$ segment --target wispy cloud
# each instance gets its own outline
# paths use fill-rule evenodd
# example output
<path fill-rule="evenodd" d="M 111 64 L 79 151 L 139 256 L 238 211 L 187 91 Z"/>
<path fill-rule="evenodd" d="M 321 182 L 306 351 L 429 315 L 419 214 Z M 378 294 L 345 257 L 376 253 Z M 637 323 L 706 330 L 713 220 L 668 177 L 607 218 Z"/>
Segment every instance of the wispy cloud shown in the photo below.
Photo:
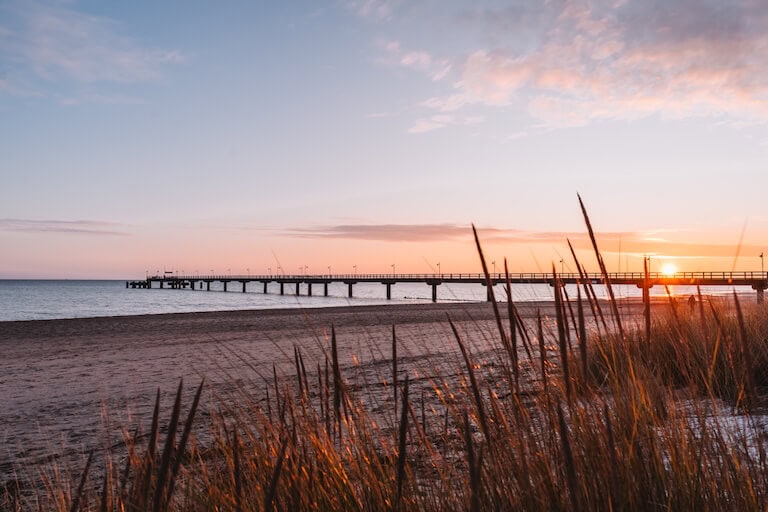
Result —
<path fill-rule="evenodd" d="M 124 236 L 126 232 L 119 230 L 122 226 L 121 224 L 101 221 L 76 220 L 74 221 L 50 220 L 9 219 L 0 219 L 0 231 L 12 232 L 82 234 L 89 235 Z"/>
<path fill-rule="evenodd" d="M 591 2 L 572 0 L 551 0 L 546 2 L 523 2 L 502 9 L 476 8 L 458 16 L 460 30 L 481 32 L 498 44 L 492 47 L 468 49 L 455 68 L 458 77 L 451 92 L 424 100 L 420 107 L 444 113 L 475 105 L 506 108 L 512 105 L 520 107 L 534 118 L 551 126 L 582 125 L 598 119 L 634 119 L 656 114 L 671 118 L 695 116 L 724 116 L 768 122 L 768 77 L 764 72 L 768 64 L 768 3 L 754 0 L 735 0 L 726 3 L 707 0 L 598 0 Z"/>
<path fill-rule="evenodd" d="M 387 56 L 386 62 L 392 65 L 416 71 L 429 77 L 434 81 L 440 81 L 448 75 L 452 68 L 450 60 L 437 57 L 426 51 L 420 50 L 408 50 L 404 49 L 399 41 L 387 41 L 380 44 L 385 49 Z"/>
<path fill-rule="evenodd" d="M 479 116 L 460 117 L 450 115 L 440 114 L 418 119 L 408 130 L 409 133 L 416 134 L 424 133 L 447 127 L 453 125 L 475 125 L 485 122 L 485 117 Z"/>
<path fill-rule="evenodd" d="M 57 3 L 49 4 L 30 1 L 0 6 L 0 63 L 6 74 L 5 80 L 21 88 L 21 84 L 35 80 L 46 82 L 58 82 L 65 81 L 90 84 L 101 82 L 132 83 L 159 80 L 167 66 L 184 62 L 186 57 L 180 50 L 148 48 L 139 41 L 123 33 L 123 27 L 112 19 L 80 13 L 68 3 Z"/>
<path fill-rule="evenodd" d="M 322 238 L 391 241 L 431 241 L 472 240 L 472 230 L 470 225 L 444 223 L 440 224 L 351 224 L 290 229 L 285 231 L 284 235 L 303 238 Z M 478 227 L 478 231 L 483 241 L 488 242 L 551 243 L 563 243 L 567 238 L 576 239 L 589 239 L 585 233 L 577 232 L 536 232 L 514 229 L 491 227 Z M 640 237 L 640 234 L 603 232 L 598 235 L 604 240 L 617 240 L 623 237 Z"/>
<path fill-rule="evenodd" d="M 345 3 L 347 7 L 363 18 L 369 18 L 377 20 L 387 20 L 393 15 L 395 11 L 403 2 L 403 0 L 347 0 Z"/>
<path fill-rule="evenodd" d="M 435 115 L 427 118 L 417 119 L 415 123 L 408 129 L 408 132 L 415 134 L 428 132 L 449 126 L 453 121 L 453 117 L 445 115 Z"/>
<path fill-rule="evenodd" d="M 303 228 L 289 229 L 283 233 L 288 236 L 303 238 L 355 239 L 360 240 L 400 242 L 435 241 L 466 238 L 471 235 L 471 227 L 452 224 L 359 224 L 355 225 L 341 225 L 310 228 Z"/>
<path fill-rule="evenodd" d="M 89 103 L 107 105 L 137 105 L 146 103 L 145 101 L 139 98 L 123 95 L 98 94 L 87 92 L 77 96 L 67 97 L 60 100 L 61 105 L 77 105 L 85 103 Z"/>

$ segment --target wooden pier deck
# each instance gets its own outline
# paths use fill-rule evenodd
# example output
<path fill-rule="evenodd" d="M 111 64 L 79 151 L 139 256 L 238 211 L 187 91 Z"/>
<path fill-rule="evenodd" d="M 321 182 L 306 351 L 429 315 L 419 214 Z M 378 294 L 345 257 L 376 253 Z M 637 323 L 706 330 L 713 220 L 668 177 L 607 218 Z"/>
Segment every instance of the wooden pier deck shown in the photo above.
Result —
<path fill-rule="evenodd" d="M 436 274 L 331 274 L 321 275 L 163 275 L 147 276 L 144 280 L 126 281 L 126 288 L 163 288 L 211 291 L 211 283 L 221 283 L 224 291 L 236 291 L 230 288 L 230 283 L 240 284 L 240 291 L 245 292 L 249 283 L 261 283 L 266 294 L 270 283 L 279 283 L 280 295 L 285 294 L 287 284 L 295 286 L 295 294 L 299 295 L 303 284 L 308 296 L 313 296 L 313 286 L 323 286 L 323 296 L 328 296 L 328 286 L 333 283 L 341 283 L 347 286 L 348 297 L 353 297 L 353 285 L 360 283 L 378 283 L 386 286 L 386 298 L 391 300 L 391 287 L 399 283 L 422 283 L 432 288 L 432 301 L 437 302 L 437 287 L 442 284 L 477 284 L 486 287 L 489 279 L 492 285 L 505 284 L 507 277 L 502 273 L 490 274 L 488 278 L 481 273 L 440 273 Z M 768 272 L 743 271 L 739 272 L 680 272 L 673 274 L 653 272 L 646 277 L 643 272 L 629 272 L 609 273 L 608 278 L 611 284 L 636 286 L 647 291 L 654 286 L 748 286 L 757 292 L 757 303 L 763 303 L 764 292 L 768 287 Z M 554 275 L 546 273 L 516 273 L 508 275 L 511 284 L 544 284 L 555 285 Z M 599 272 L 582 275 L 576 273 L 557 274 L 557 282 L 564 284 L 578 284 L 588 281 L 593 284 L 604 284 L 604 277 Z"/>

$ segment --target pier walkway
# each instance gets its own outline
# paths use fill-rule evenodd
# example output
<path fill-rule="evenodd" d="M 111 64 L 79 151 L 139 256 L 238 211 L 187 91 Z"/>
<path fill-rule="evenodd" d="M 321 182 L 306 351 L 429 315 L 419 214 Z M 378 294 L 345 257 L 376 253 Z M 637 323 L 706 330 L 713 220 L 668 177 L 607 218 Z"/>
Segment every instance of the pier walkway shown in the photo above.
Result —
<path fill-rule="evenodd" d="M 460 283 L 487 286 L 486 275 L 478 273 L 442 273 L 438 274 L 349 274 L 305 275 L 163 275 L 147 276 L 145 280 L 127 281 L 126 288 L 163 288 L 211 291 L 211 283 L 221 283 L 224 291 L 237 291 L 246 292 L 248 283 L 260 283 L 264 293 L 268 293 L 268 284 L 279 283 L 280 294 L 284 296 L 287 286 L 293 287 L 299 296 L 303 285 L 307 296 L 313 296 L 313 287 L 322 287 L 323 296 L 328 296 L 328 286 L 333 283 L 342 283 L 347 286 L 348 297 L 353 297 L 353 285 L 360 283 L 380 283 L 386 287 L 386 298 L 391 299 L 392 286 L 401 283 L 423 283 L 432 288 L 432 301 L 437 302 L 437 287 L 442 284 Z M 757 303 L 763 303 L 764 292 L 768 287 L 768 272 L 747 272 L 681 272 L 670 274 L 655 272 L 649 273 L 647 279 L 643 272 L 631 272 L 609 273 L 608 278 L 613 285 L 634 285 L 644 290 L 644 297 L 653 286 L 749 286 L 757 292 Z M 551 273 L 516 273 L 508 275 L 511 284 L 556 284 Z M 603 274 L 593 273 L 582 275 L 575 273 L 565 273 L 557 275 L 557 280 L 564 284 L 578 284 L 587 281 L 593 284 L 604 284 Z M 489 275 L 492 285 L 504 284 L 507 278 L 502 272 Z"/>

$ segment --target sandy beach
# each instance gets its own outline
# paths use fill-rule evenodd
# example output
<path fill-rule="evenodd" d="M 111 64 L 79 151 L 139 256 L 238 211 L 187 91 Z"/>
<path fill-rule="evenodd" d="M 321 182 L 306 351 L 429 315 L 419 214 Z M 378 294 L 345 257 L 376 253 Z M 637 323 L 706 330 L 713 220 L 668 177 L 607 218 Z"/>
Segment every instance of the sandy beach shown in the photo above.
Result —
<path fill-rule="evenodd" d="M 21 478 L 20 473 L 53 456 L 78 454 L 120 440 L 122 428 L 149 421 L 156 391 L 160 388 L 163 408 L 170 409 L 176 387 L 183 378 L 189 395 L 204 376 L 208 400 L 234 382 L 248 382 L 258 390 L 272 380 L 273 363 L 281 377 L 293 374 L 293 347 L 299 347 L 310 369 L 324 361 L 332 324 L 336 329 L 341 363 L 347 367 L 362 367 L 390 359 L 392 325 L 396 325 L 401 357 L 406 360 L 423 356 L 452 354 L 458 349 L 446 319 L 451 317 L 472 347 L 491 346 L 498 341 L 492 307 L 487 303 L 437 304 L 347 307 L 298 310 L 266 310 L 156 315 L 39 321 L 0 322 L 0 472 L 0 479 Z M 539 308 L 546 317 L 553 316 L 552 302 L 518 304 L 521 316 L 531 318 Z M 621 303 L 623 314 L 638 315 L 641 306 L 636 300 Z M 505 304 L 499 305 L 506 320 Z"/>

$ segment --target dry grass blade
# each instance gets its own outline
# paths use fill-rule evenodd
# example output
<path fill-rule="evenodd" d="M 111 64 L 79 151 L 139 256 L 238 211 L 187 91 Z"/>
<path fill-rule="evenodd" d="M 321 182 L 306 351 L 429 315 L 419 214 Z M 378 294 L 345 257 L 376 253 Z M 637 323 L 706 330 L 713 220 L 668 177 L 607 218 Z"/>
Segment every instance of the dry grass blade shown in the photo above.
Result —
<path fill-rule="evenodd" d="M 650 277 L 648 265 L 648 260 L 644 257 L 644 271 L 643 294 L 644 313 L 645 331 L 645 339 L 646 343 L 650 343 L 651 329 L 651 315 L 650 292 Z"/>
<path fill-rule="evenodd" d="M 579 334 L 580 354 L 582 369 L 582 379 L 587 383 L 588 375 L 587 334 L 583 303 L 580 288 L 577 288 L 577 310 Z"/>
<path fill-rule="evenodd" d="M 326 355 L 325 359 L 324 372 L 324 384 L 321 389 L 323 393 L 323 397 L 322 398 L 325 404 L 325 419 L 326 433 L 328 437 L 332 437 L 332 427 L 330 405 L 330 388 L 329 384 L 330 380 L 329 365 L 329 361 Z"/>
<path fill-rule="evenodd" d="M 123 498 L 125 497 L 126 489 L 129 482 L 129 477 L 132 466 L 132 462 L 135 457 L 135 445 L 138 438 L 139 430 L 138 426 L 134 429 L 133 436 L 126 440 L 126 444 L 128 448 L 128 454 L 121 478 L 119 495 Z"/>
<path fill-rule="evenodd" d="M 449 324 L 458 343 L 468 371 L 476 408 L 483 433 L 490 448 L 491 445 L 491 438 L 486 417 L 482 398 L 474 370 L 471 358 L 462 340 L 454 323 L 449 319 Z"/>
<path fill-rule="evenodd" d="M 566 324 L 567 320 L 564 316 L 564 310 L 562 306 L 562 284 L 557 275 L 556 270 L 553 263 L 552 273 L 555 290 L 554 296 L 555 300 L 556 319 L 563 377 L 566 394 L 570 402 L 572 398 L 572 390 L 568 360 L 568 350 L 565 332 L 567 326 Z"/>
<path fill-rule="evenodd" d="M 754 371 L 752 365 L 752 356 L 749 352 L 748 343 L 748 338 L 743 313 L 738 296 L 734 290 L 734 299 L 737 315 L 739 330 L 740 351 L 742 363 L 742 370 L 745 382 L 744 386 L 746 393 L 746 398 L 745 403 L 747 411 L 751 411 L 755 404 L 757 394 L 754 379 Z"/>
<path fill-rule="evenodd" d="M 103 478 L 103 482 L 101 494 L 101 501 L 100 512 L 107 512 L 110 508 L 111 496 L 110 475 L 110 471 L 105 471 Z"/>
<path fill-rule="evenodd" d="M 273 379 L 275 391 L 276 404 L 276 408 L 278 413 L 283 410 L 281 399 L 280 388 L 279 382 L 277 374 L 276 365 L 273 363 L 272 367 L 273 371 Z M 281 423 L 284 423 L 284 418 L 281 413 L 279 416 Z"/>
<path fill-rule="evenodd" d="M 604 403 L 604 417 L 606 428 L 607 449 L 609 453 L 610 465 L 610 483 L 609 487 L 610 491 L 610 510 L 617 510 L 616 495 L 618 492 L 617 475 L 618 477 L 618 464 L 616 454 L 616 450 L 613 429 L 611 419 L 609 412 L 608 405 Z"/>
<path fill-rule="evenodd" d="M 470 424 L 466 408 L 463 413 L 464 427 L 464 437 L 466 448 L 468 466 L 470 490 L 470 512 L 476 512 L 480 510 L 480 506 L 479 502 L 480 496 L 480 468 L 475 453 Z"/>
<path fill-rule="evenodd" d="M 331 328 L 332 333 L 331 338 L 332 358 L 332 362 L 334 389 L 333 403 L 335 424 L 338 431 L 338 439 L 341 440 L 341 412 L 342 390 L 342 381 L 340 368 L 338 358 L 336 333 L 334 324 Z"/>
<path fill-rule="evenodd" d="M 511 364 L 513 368 L 514 382 L 514 387 L 515 393 L 520 394 L 520 383 L 519 366 L 517 344 L 516 313 L 511 290 L 511 282 L 508 268 L 507 259 L 504 259 L 505 283 L 507 298 L 508 317 L 510 326 L 510 354 Z"/>
<path fill-rule="evenodd" d="M 70 512 L 76 512 L 79 510 L 80 502 L 82 496 L 92 460 L 93 454 L 93 450 L 91 450 L 88 457 L 79 485 L 71 506 Z"/>
<path fill-rule="evenodd" d="M 303 356 L 301 350 L 298 350 L 298 354 L 299 362 L 301 369 L 301 374 L 303 377 L 304 384 L 303 388 L 305 393 L 309 393 L 309 385 L 306 368 L 304 362 Z"/>
<path fill-rule="evenodd" d="M 537 316 L 538 338 L 539 347 L 540 365 L 543 389 L 545 397 L 548 397 L 548 383 L 547 360 L 546 345 L 545 347 L 542 318 L 540 310 L 537 309 Z"/>
<path fill-rule="evenodd" d="M 565 331 L 568 344 L 569 350 L 573 350 L 571 339 L 571 330 L 568 326 L 568 318 L 570 317 L 572 327 L 574 332 L 578 333 L 578 327 L 576 317 L 573 310 L 572 303 L 564 283 L 562 283 L 561 290 L 562 292 L 563 310 L 565 321 Z"/>
<path fill-rule="evenodd" d="M 559 428 L 564 459 L 564 464 L 566 475 L 567 485 L 571 503 L 570 510 L 578 511 L 580 508 L 578 498 L 577 481 L 573 455 L 570 442 L 567 424 L 566 424 L 562 408 L 559 403 L 557 409 Z"/>
<path fill-rule="evenodd" d="M 610 299 L 614 319 L 621 338 L 624 339 L 625 337 L 618 306 L 607 270 L 601 254 L 598 247 L 593 229 L 587 212 L 583 202 L 581 196 L 577 194 L 579 202 L 592 244 Z"/>
<path fill-rule="evenodd" d="M 242 512 L 243 509 L 242 504 L 242 478 L 240 458 L 240 446 L 237 427 L 233 431 L 232 449 L 233 453 L 234 475 L 233 475 L 235 487 L 235 506 L 237 512 Z"/>
<path fill-rule="evenodd" d="M 402 492 L 405 475 L 406 445 L 408 427 L 407 416 L 408 418 L 409 400 L 408 396 L 409 388 L 409 380 L 407 374 L 404 382 L 403 393 L 402 407 L 400 422 L 397 467 L 397 494 L 395 510 L 399 510 L 402 497 Z"/>
<path fill-rule="evenodd" d="M 707 324 L 704 306 L 704 302 L 702 293 L 700 285 L 697 284 L 697 296 L 699 311 L 699 319 L 703 328 L 706 329 Z"/>
<path fill-rule="evenodd" d="M 171 473 L 168 486 L 165 508 L 168 508 L 168 503 L 172 498 L 174 491 L 176 479 L 179 473 L 186 448 L 191 434 L 195 416 L 199 403 L 203 387 L 205 380 L 203 379 L 200 383 L 193 399 L 193 403 L 187 416 L 180 441 L 176 451 L 174 464 Z"/>
<path fill-rule="evenodd" d="M 157 441 L 159 429 L 159 415 L 160 389 L 158 388 L 156 393 L 156 397 L 152 421 L 151 431 L 143 469 L 143 480 L 140 488 L 138 494 L 140 500 L 139 505 L 144 507 L 149 508 L 149 499 L 150 487 L 157 447 Z"/>
<path fill-rule="evenodd" d="M 276 494 L 278 482 L 281 474 L 285 454 L 289 439 L 290 438 L 286 436 L 283 440 L 278 454 L 273 472 L 268 486 L 265 495 L 264 510 L 273 510 L 275 505 L 274 501 Z"/>
<path fill-rule="evenodd" d="M 163 499 L 165 492 L 165 485 L 168 478 L 171 463 L 171 459 L 175 448 L 175 436 L 179 420 L 181 405 L 181 396 L 183 388 L 183 378 L 179 383 L 170 421 L 168 426 L 168 430 L 156 484 L 155 493 L 153 501 L 153 512 L 159 512 L 163 503 Z"/>
<path fill-rule="evenodd" d="M 594 295 L 594 293 L 590 294 L 591 289 L 592 291 L 591 283 L 584 268 L 581 264 L 569 239 L 566 239 L 569 249 L 580 277 L 579 278 L 587 299 L 593 312 L 593 316 L 599 317 L 604 329 L 607 331 L 608 327 L 603 314 L 599 303 Z"/>
<path fill-rule="evenodd" d="M 299 351 L 298 347 L 294 344 L 294 362 L 296 370 L 296 374 L 298 381 L 298 388 L 299 396 L 302 397 L 304 396 L 304 391 L 302 375 L 301 370 L 301 366 L 299 362 Z"/>
<path fill-rule="evenodd" d="M 679 334 L 682 336 L 681 329 L 681 324 L 678 309 L 678 305 L 677 298 L 673 296 L 669 286 L 665 284 L 664 287 L 670 308 L 671 313 L 674 320 L 674 325 Z"/>
<path fill-rule="evenodd" d="M 477 231 L 474 225 L 472 225 L 473 233 L 477 251 L 480 258 L 483 271 L 485 277 L 488 294 L 488 296 L 492 304 L 497 327 L 502 344 L 508 352 L 510 352 L 509 341 L 503 327 L 498 306 L 493 289 L 494 282 L 488 270 Z"/>
<path fill-rule="evenodd" d="M 392 372 L 393 392 L 394 406 L 395 416 L 397 415 L 398 391 L 398 376 L 397 353 L 397 341 L 395 325 L 392 325 Z"/>

